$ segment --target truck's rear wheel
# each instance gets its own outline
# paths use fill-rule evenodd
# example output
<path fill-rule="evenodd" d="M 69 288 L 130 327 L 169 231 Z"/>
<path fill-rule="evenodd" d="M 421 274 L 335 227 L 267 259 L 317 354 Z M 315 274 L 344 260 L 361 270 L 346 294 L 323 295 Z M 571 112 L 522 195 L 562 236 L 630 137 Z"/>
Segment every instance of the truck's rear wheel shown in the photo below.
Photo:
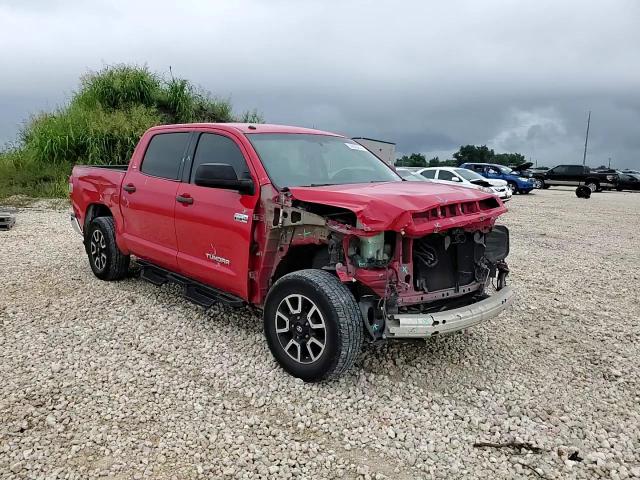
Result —
<path fill-rule="evenodd" d="M 85 245 L 91 268 L 95 276 L 103 280 L 118 280 L 126 277 L 128 270 L 130 257 L 123 254 L 118 248 L 115 239 L 115 227 L 112 217 L 98 217 L 90 222 L 85 242 Z"/>
<path fill-rule="evenodd" d="M 334 276 L 326 271 L 311 269 L 290 273 L 279 279 L 270 290 L 265 303 L 264 314 L 264 324 L 265 334 L 270 350 L 280 365 L 290 374 L 306 381 L 319 381 L 326 378 L 339 375 L 351 367 L 360 351 L 363 340 L 363 323 L 360 310 L 351 292 Z"/>

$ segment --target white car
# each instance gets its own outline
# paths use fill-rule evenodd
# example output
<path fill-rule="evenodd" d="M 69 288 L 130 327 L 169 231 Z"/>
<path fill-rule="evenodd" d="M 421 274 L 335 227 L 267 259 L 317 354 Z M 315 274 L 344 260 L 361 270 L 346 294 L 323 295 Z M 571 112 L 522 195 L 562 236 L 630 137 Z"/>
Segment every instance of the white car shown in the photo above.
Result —
<path fill-rule="evenodd" d="M 469 187 L 483 190 L 494 194 L 504 201 L 508 200 L 512 197 L 513 193 L 509 185 L 505 180 L 497 179 L 488 179 L 471 170 L 455 167 L 425 167 L 427 168 L 412 169 L 413 172 L 433 181 Z"/>

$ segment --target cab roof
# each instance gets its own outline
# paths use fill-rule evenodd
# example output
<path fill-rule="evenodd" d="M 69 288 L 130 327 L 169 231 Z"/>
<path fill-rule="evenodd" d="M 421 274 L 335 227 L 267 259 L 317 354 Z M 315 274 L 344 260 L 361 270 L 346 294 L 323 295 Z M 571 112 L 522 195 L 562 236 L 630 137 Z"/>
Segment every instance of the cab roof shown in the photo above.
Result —
<path fill-rule="evenodd" d="M 245 134 L 271 133 L 327 135 L 341 137 L 342 135 L 330 132 L 320 130 L 301 127 L 273 124 L 243 123 L 191 123 L 189 124 L 184 124 L 164 125 L 152 128 L 155 130 L 159 130 L 175 128 L 200 128 L 213 127 L 228 131 L 233 130 Z"/>

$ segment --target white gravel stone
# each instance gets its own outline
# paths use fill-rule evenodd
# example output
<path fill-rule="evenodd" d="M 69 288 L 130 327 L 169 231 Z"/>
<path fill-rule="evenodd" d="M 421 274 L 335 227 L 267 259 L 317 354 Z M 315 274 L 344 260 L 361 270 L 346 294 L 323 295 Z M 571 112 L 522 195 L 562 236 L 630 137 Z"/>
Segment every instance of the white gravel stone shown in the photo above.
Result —
<path fill-rule="evenodd" d="M 640 194 L 603 192 L 581 201 L 569 190 L 552 189 L 514 197 L 503 220 L 511 229 L 510 282 L 519 295 L 512 309 L 493 320 L 461 334 L 431 340 L 370 346 L 352 371 L 335 381 L 310 386 L 288 376 L 275 364 L 263 339 L 260 320 L 247 310 L 233 311 L 216 305 L 206 312 L 182 299 L 176 287 L 156 287 L 134 278 L 109 284 L 92 276 L 80 241 L 71 230 L 66 212 L 40 204 L 17 211 L 17 226 L 0 234 L 0 467 L 3 478 L 249 478 L 538 478 L 524 463 L 549 478 L 640 478 L 640 321 Z M 539 455 L 506 448 L 473 448 L 475 442 L 525 442 L 545 449 Z M 580 462 L 567 459 L 574 451 L 585 460 Z"/>

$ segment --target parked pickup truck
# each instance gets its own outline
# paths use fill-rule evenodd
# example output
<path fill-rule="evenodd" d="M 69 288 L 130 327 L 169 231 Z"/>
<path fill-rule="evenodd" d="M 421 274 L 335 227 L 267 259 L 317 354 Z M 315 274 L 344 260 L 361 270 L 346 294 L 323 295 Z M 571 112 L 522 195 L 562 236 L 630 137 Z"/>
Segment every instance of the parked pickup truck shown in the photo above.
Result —
<path fill-rule="evenodd" d="M 548 188 L 552 186 L 571 186 L 575 187 L 583 185 L 589 187 L 592 192 L 600 191 L 605 188 L 609 189 L 616 188 L 618 181 L 618 175 L 614 173 L 601 173 L 591 170 L 588 166 L 578 165 L 559 165 L 550 169 L 543 173 L 533 173 L 534 178 L 541 182 L 543 188 Z"/>
<path fill-rule="evenodd" d="M 71 222 L 82 236 L 92 271 L 99 279 L 116 280 L 127 276 L 131 256 L 141 266 L 140 277 L 158 285 L 173 281 L 183 287 L 187 298 L 205 307 L 219 301 L 234 306 L 250 304 L 262 310 L 266 341 L 277 361 L 289 373 L 310 382 L 341 374 L 353 364 L 364 340 L 423 338 L 464 329 L 497 315 L 508 306 L 515 294 L 506 284 L 509 231 L 494 222 L 507 208 L 491 193 L 454 186 L 403 181 L 394 170 L 353 140 L 331 133 L 287 126 L 235 124 L 193 124 L 153 127 L 142 136 L 127 167 L 75 166 L 69 180 L 72 204 Z"/>

